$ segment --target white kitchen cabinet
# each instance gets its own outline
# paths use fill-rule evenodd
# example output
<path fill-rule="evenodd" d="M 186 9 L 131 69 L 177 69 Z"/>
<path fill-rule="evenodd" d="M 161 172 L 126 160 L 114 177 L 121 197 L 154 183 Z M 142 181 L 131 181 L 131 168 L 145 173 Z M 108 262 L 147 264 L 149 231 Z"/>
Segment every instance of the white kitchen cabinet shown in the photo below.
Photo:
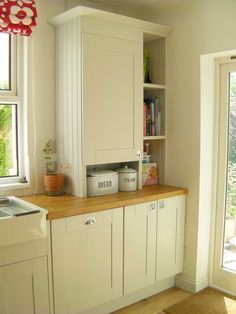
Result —
<path fill-rule="evenodd" d="M 49 303 L 48 278 L 47 263 L 47 257 L 36 258 L 35 259 L 0 267 L 0 314 L 14 314 L 18 313 L 31 314 L 50 314 Z"/>
<path fill-rule="evenodd" d="M 57 102 L 57 135 L 58 157 L 60 163 L 65 163 L 69 165 L 67 172 L 67 193 L 83 197 L 87 197 L 86 184 L 86 174 L 87 166 L 110 164 L 122 162 L 135 162 L 135 167 L 138 171 L 140 189 L 142 184 L 143 118 L 143 43 L 144 37 L 149 40 L 166 37 L 171 28 L 163 26 L 83 6 L 79 6 L 52 19 L 51 23 L 56 26 L 56 73 L 57 81 L 56 86 Z M 158 159 L 153 151 L 153 159 L 159 163 L 160 176 L 163 177 L 164 162 L 160 161 L 164 155 Z M 163 58 L 158 58 L 158 69 L 164 69 Z"/>
<path fill-rule="evenodd" d="M 142 134 L 140 126 L 142 119 L 142 104 L 140 96 L 142 95 L 142 61 L 143 55 L 142 44 L 140 43 L 97 35 L 84 33 L 82 37 L 83 41 L 83 56 L 82 60 L 83 64 L 83 116 L 82 116 L 84 152 L 83 157 L 83 165 L 90 165 L 139 160 L 142 149 Z"/>
<path fill-rule="evenodd" d="M 155 283 L 156 239 L 156 228 L 157 206 L 157 201 L 129 206 L 126 206 L 124 210 L 124 294 L 127 294 L 151 285 Z"/>
<path fill-rule="evenodd" d="M 182 272 L 183 268 L 184 232 L 185 220 L 185 196 L 177 196 L 164 199 L 158 201 L 157 228 L 157 246 L 156 255 L 157 253 L 156 262 L 156 280 L 159 281 L 166 278 L 176 275 L 178 273 Z"/>
<path fill-rule="evenodd" d="M 67 314 L 78 313 L 82 311 L 110 301 L 122 295 L 122 276 L 123 272 L 122 268 L 123 248 L 123 208 L 119 208 L 100 212 L 60 219 L 52 221 L 52 243 L 53 265 L 55 314 Z"/>

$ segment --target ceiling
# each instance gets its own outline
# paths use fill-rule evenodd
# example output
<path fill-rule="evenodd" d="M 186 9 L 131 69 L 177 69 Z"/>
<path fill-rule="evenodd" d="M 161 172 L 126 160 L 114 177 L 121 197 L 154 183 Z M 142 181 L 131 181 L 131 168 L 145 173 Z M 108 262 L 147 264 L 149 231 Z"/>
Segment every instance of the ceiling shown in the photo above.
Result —
<path fill-rule="evenodd" d="M 105 3 L 109 5 L 122 7 L 130 9 L 139 9 L 146 6 L 162 1 L 160 0 L 90 0 L 90 2 L 100 3 L 105 4 Z M 64 4 L 67 4 L 73 0 L 48 0 L 51 1 L 56 2 Z"/>
<path fill-rule="evenodd" d="M 164 7 L 175 5 L 182 2 L 190 0 L 47 0 L 59 3 L 64 4 L 66 10 L 70 9 L 78 5 L 82 5 L 116 13 L 133 17 L 145 18 L 145 11 L 149 15 L 159 8 Z"/>
<path fill-rule="evenodd" d="M 147 6 L 160 1 L 161 0 L 107 0 L 106 2 L 111 4 L 113 5 L 117 5 L 125 7 L 132 9 L 139 9 L 139 8 Z"/>

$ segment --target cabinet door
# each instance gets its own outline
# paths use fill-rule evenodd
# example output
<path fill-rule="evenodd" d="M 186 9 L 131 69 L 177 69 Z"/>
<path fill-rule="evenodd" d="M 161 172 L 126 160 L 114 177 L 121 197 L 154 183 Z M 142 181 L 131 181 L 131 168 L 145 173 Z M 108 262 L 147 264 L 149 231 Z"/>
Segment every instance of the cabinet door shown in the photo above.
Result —
<path fill-rule="evenodd" d="M 127 294 L 155 283 L 155 269 L 156 247 L 156 226 L 157 202 L 151 202 L 125 207 L 124 224 L 124 293 Z"/>
<path fill-rule="evenodd" d="M 82 121 L 83 129 L 83 161 L 84 165 L 89 165 L 124 161 L 139 160 L 141 157 L 137 152 L 142 150 L 142 56 L 143 54 L 142 45 L 137 43 L 90 34 L 83 34 L 83 116 Z"/>
<path fill-rule="evenodd" d="M 49 305 L 48 280 L 47 271 L 47 257 L 42 257 L 36 259 L 9 265 L 0 268 L 0 314 L 14 314 L 18 313 L 31 314 L 50 314 Z"/>
<path fill-rule="evenodd" d="M 157 231 L 157 254 L 156 277 L 157 281 L 167 278 L 181 272 L 183 268 L 183 260 L 184 238 L 185 209 L 185 196 L 178 196 L 158 201 Z"/>
<path fill-rule="evenodd" d="M 52 240 L 54 289 L 55 309 L 55 314 L 70 314 L 79 312 L 109 301 L 122 295 L 122 275 L 123 227 L 123 207 L 117 209 L 83 215 L 52 221 Z"/>

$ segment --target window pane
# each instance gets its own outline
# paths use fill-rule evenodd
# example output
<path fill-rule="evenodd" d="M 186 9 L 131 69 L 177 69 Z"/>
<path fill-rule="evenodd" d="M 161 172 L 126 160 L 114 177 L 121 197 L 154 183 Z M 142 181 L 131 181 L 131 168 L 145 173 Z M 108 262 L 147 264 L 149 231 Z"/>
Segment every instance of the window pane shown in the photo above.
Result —
<path fill-rule="evenodd" d="M 229 102 L 228 106 L 229 110 L 228 117 L 229 121 L 228 130 L 228 162 L 227 185 L 225 221 L 225 226 L 223 258 L 223 267 L 236 272 L 236 73 L 232 72 L 229 76 Z"/>
<path fill-rule="evenodd" d="M 8 104 L 1 104 L 0 107 L 0 177 L 6 177 L 19 175 L 18 174 L 17 147 L 17 106 Z"/>
<path fill-rule="evenodd" d="M 0 90 L 9 90 L 11 89 L 10 76 L 10 51 L 10 35 L 8 34 L 0 33 Z"/>

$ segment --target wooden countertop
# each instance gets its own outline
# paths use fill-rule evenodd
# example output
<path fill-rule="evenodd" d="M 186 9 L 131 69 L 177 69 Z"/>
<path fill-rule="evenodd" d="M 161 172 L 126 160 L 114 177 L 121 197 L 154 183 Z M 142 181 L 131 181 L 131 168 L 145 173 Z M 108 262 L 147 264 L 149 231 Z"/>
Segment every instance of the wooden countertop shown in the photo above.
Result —
<path fill-rule="evenodd" d="M 111 195 L 102 196 L 96 197 L 82 198 L 70 195 L 54 196 L 39 195 L 22 197 L 22 199 L 26 201 L 48 210 L 47 220 L 57 219 L 94 212 L 136 204 L 170 197 L 174 196 L 183 195 L 187 194 L 187 189 L 161 185 L 153 185 L 151 186 L 145 186 L 142 190 L 138 190 L 133 192 L 119 192 L 115 194 Z"/>

